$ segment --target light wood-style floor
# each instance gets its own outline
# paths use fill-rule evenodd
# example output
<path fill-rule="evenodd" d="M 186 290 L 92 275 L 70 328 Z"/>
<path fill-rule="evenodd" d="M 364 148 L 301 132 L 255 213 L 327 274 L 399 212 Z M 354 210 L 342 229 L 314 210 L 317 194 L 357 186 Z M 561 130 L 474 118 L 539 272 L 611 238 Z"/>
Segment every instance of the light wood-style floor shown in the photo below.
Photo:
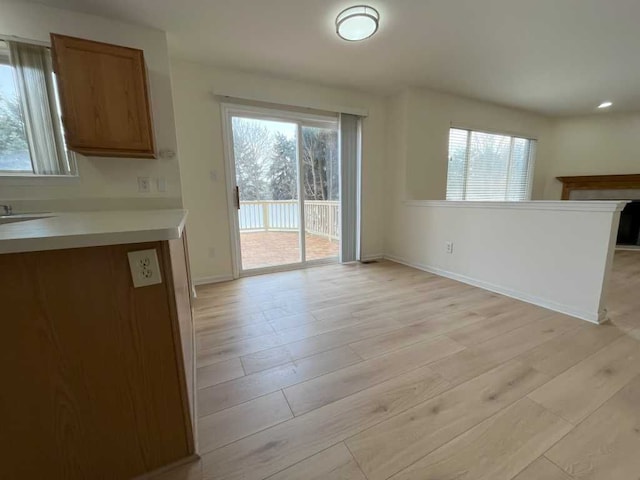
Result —
<path fill-rule="evenodd" d="M 331 266 L 243 279 L 239 281 L 198 288 L 197 323 L 199 438 L 202 461 L 167 474 L 163 479 L 380 480 L 386 479 L 547 480 L 632 480 L 640 477 L 640 252 L 618 252 L 609 303 L 612 323 L 599 326 L 390 262 L 351 266 Z"/>

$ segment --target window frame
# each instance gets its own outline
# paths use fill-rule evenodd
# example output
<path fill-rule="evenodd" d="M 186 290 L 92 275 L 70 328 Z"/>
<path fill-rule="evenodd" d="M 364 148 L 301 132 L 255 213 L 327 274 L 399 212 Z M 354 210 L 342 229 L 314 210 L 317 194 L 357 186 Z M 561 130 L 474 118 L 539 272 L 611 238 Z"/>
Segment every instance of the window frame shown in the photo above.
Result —
<path fill-rule="evenodd" d="M 80 182 L 79 170 L 76 153 L 66 148 L 66 142 L 65 147 L 69 169 L 69 173 L 65 174 L 36 174 L 33 165 L 33 159 L 31 159 L 33 169 L 29 172 L 25 170 L 20 171 L 16 170 L 4 170 L 0 169 L 0 186 L 33 186 L 56 185 L 63 185 L 76 184 Z M 12 67 L 10 55 L 5 45 L 5 41 L 14 41 L 44 47 L 51 49 L 51 43 L 11 36 L 0 35 L 0 64 L 7 65 Z M 55 81 L 55 72 L 50 72 L 54 77 L 54 83 L 56 91 L 56 95 L 59 95 L 57 85 Z"/>
<path fill-rule="evenodd" d="M 534 136 L 517 132 L 509 131 L 494 130 L 481 127 L 477 127 L 461 124 L 451 123 L 449 127 L 447 141 L 447 179 L 445 193 L 445 198 L 449 201 L 472 202 L 476 201 L 497 202 L 522 202 L 531 201 L 532 197 L 537 149 L 538 138 Z M 465 198 L 453 200 L 448 200 L 449 183 L 448 178 L 451 155 L 449 150 L 452 130 L 460 130 L 468 132 L 467 139 L 465 170 L 464 179 L 465 187 L 463 197 L 466 196 L 466 189 L 469 164 L 468 158 L 472 134 L 476 133 L 509 137 L 510 144 L 509 157 L 513 157 L 514 140 L 528 140 L 529 152 L 527 161 L 526 186 L 526 194 L 524 199 L 520 200 L 474 200 Z M 509 181 L 507 178 L 507 186 Z"/>

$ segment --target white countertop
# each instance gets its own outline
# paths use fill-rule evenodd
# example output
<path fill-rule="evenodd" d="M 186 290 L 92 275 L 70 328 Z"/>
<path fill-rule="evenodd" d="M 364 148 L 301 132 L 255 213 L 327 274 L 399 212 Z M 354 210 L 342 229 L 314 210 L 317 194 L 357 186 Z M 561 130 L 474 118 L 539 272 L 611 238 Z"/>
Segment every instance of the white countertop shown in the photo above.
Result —
<path fill-rule="evenodd" d="M 0 224 L 0 254 L 97 246 L 172 240 L 181 237 L 186 222 L 187 210 L 170 210 L 70 212 L 55 212 L 29 215 L 41 218 L 11 223 Z M 28 215 L 16 215 L 16 217 L 27 217 Z"/>

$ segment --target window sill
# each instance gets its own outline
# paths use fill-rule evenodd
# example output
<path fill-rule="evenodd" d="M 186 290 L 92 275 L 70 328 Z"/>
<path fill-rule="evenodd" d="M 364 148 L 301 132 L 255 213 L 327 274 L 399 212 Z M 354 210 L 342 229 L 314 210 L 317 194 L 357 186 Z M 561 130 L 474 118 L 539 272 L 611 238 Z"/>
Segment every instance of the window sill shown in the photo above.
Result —
<path fill-rule="evenodd" d="M 77 175 L 57 175 L 9 174 L 0 174 L 0 186 L 57 186 L 74 185 L 80 183 L 80 177 Z"/>
<path fill-rule="evenodd" d="M 502 209 L 539 210 L 574 211 L 601 212 L 616 212 L 622 210 L 628 201 L 590 201 L 576 200 L 572 201 L 564 200 L 559 201 L 549 200 L 538 200 L 534 201 L 530 200 L 520 201 L 482 201 L 466 200 L 462 201 L 446 200 L 404 200 L 403 205 L 410 207 L 435 207 L 458 208 Z"/>

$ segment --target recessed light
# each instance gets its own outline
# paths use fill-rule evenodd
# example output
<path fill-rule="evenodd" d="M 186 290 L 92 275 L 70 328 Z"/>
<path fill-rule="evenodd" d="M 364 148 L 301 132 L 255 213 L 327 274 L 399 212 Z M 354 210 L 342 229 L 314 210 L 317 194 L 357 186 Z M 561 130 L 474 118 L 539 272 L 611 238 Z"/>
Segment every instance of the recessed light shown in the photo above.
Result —
<path fill-rule="evenodd" d="M 613 103 L 609 101 L 604 101 L 606 102 L 602 102 L 597 108 L 599 109 L 603 109 L 611 107 L 613 104 Z"/>
<path fill-rule="evenodd" d="M 358 41 L 366 39 L 375 34 L 378 29 L 380 16 L 377 10 L 369 6 L 360 5 L 348 8 L 339 13 L 336 19 L 336 33 L 343 39 L 349 41 Z"/>

